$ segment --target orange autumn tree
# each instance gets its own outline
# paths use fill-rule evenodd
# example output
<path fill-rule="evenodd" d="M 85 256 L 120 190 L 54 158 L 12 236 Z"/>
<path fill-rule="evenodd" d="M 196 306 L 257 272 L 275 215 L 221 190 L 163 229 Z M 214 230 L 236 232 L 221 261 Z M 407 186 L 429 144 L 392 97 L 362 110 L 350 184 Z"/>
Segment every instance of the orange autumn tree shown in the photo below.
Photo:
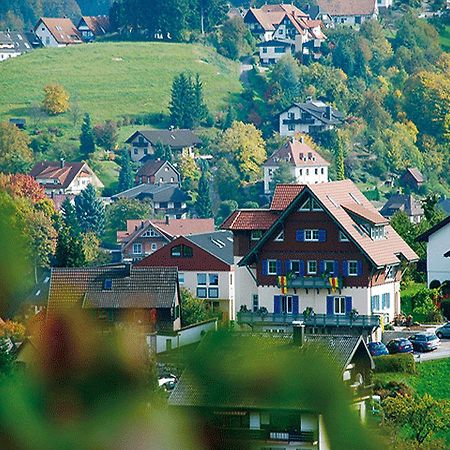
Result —
<path fill-rule="evenodd" d="M 52 115 L 56 115 L 61 114 L 66 112 L 70 109 L 70 105 L 69 101 L 70 97 L 69 95 L 63 86 L 55 83 L 56 84 L 49 84 L 44 87 L 44 91 L 45 95 L 43 103 L 43 108 L 48 114 Z"/>
<path fill-rule="evenodd" d="M 19 174 L 4 174 L 0 173 L 0 190 L 6 191 L 13 197 L 27 198 L 34 204 L 45 199 L 46 199 L 45 191 L 43 187 L 29 175 Z"/>

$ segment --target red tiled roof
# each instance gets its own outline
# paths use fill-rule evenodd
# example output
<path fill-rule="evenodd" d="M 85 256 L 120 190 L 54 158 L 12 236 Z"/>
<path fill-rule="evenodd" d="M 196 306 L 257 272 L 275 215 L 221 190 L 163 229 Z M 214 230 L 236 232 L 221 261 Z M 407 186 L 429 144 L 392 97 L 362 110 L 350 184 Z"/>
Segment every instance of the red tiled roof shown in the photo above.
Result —
<path fill-rule="evenodd" d="M 376 11 L 376 0 L 317 0 L 318 5 L 321 13 L 329 14 L 331 16 L 341 16 L 364 15 L 373 15 Z"/>
<path fill-rule="evenodd" d="M 304 185 L 292 184 L 280 184 L 275 187 L 275 189 L 270 209 L 276 211 L 282 211 L 287 208 L 298 195 L 304 188 Z"/>
<path fill-rule="evenodd" d="M 109 17 L 105 15 L 101 15 L 99 16 L 82 16 L 80 23 L 83 20 L 95 36 L 100 36 L 106 34 L 110 29 L 110 24 Z"/>
<path fill-rule="evenodd" d="M 378 225 L 387 224 L 388 220 L 384 217 L 377 211 L 370 210 L 362 205 L 356 204 L 343 204 L 342 207 L 347 211 L 364 219 L 365 219 L 373 224 Z"/>
<path fill-rule="evenodd" d="M 268 210 L 258 209 L 260 210 L 236 210 L 225 220 L 221 226 L 222 229 L 237 230 L 265 230 L 269 229 L 279 216 L 276 213 Z"/>
<path fill-rule="evenodd" d="M 44 188 L 55 189 L 63 189 L 67 188 L 84 167 L 86 163 L 82 162 L 65 163 L 62 168 L 60 162 L 42 161 L 44 162 L 39 162 L 34 165 L 29 174 L 31 176 L 37 180 L 42 179 L 51 179 L 57 181 L 57 183 L 51 183 L 43 184 Z"/>
<path fill-rule="evenodd" d="M 82 40 L 77 29 L 73 23 L 70 18 L 49 18 L 41 17 L 35 28 L 36 31 L 41 21 L 50 32 L 59 44 L 78 44 L 82 43 Z"/>

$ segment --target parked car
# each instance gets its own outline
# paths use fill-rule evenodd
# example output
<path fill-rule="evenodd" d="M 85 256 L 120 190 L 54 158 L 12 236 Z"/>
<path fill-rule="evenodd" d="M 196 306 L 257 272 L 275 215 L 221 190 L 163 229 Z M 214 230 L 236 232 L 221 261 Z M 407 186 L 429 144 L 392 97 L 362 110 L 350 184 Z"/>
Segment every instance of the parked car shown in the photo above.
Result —
<path fill-rule="evenodd" d="M 409 353 L 413 352 L 413 346 L 411 342 L 407 339 L 405 338 L 397 338 L 392 340 L 387 344 L 387 348 L 390 354 L 401 353 Z"/>
<path fill-rule="evenodd" d="M 437 349 L 440 342 L 440 340 L 435 334 L 427 333 L 418 333 L 408 338 L 413 346 L 414 350 L 419 351 L 429 351 Z"/>
<path fill-rule="evenodd" d="M 448 322 L 448 323 L 442 326 L 437 328 L 435 332 L 436 336 L 440 339 L 445 338 L 450 338 L 450 322 Z"/>
<path fill-rule="evenodd" d="M 369 342 L 368 347 L 369 351 L 372 356 L 378 356 L 387 355 L 390 353 L 389 352 L 385 344 L 381 342 Z"/>
<path fill-rule="evenodd" d="M 174 375 L 170 375 L 170 376 L 162 378 L 159 378 L 158 382 L 160 389 L 162 389 L 167 392 L 171 392 L 175 387 L 177 383 L 177 379 Z"/>

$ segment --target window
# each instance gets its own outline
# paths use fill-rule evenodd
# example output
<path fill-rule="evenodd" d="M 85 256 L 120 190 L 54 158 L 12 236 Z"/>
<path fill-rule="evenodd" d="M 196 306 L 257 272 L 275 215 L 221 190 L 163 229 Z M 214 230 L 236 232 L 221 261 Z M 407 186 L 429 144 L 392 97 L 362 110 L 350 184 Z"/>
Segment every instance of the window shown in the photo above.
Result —
<path fill-rule="evenodd" d="M 293 309 L 293 301 L 292 296 L 281 296 L 281 312 L 284 313 L 292 313 Z"/>
<path fill-rule="evenodd" d="M 207 274 L 205 273 L 198 273 L 197 276 L 197 285 L 204 286 L 208 285 L 207 284 Z"/>
<path fill-rule="evenodd" d="M 157 245 L 156 243 L 152 243 L 151 245 L 151 249 L 152 251 L 156 251 L 157 249 Z"/>
<path fill-rule="evenodd" d="M 181 245 L 177 245 L 179 246 L 172 247 L 171 252 L 171 256 L 174 257 L 181 257 Z"/>
<path fill-rule="evenodd" d="M 305 241 L 315 241 L 313 242 L 319 241 L 319 230 L 315 229 L 305 229 Z"/>
<path fill-rule="evenodd" d="M 324 173 L 324 169 L 322 166 L 321 171 L 322 176 Z"/>
<path fill-rule="evenodd" d="M 142 252 L 142 244 L 140 243 L 134 243 L 133 246 L 133 254 L 141 254 Z"/>
<path fill-rule="evenodd" d="M 280 231 L 280 232 L 275 239 L 275 241 L 280 242 L 284 241 L 284 229 Z"/>
<path fill-rule="evenodd" d="M 251 233 L 251 240 L 256 240 L 254 241 L 261 239 L 262 235 L 262 230 L 252 230 Z"/>
<path fill-rule="evenodd" d="M 338 315 L 342 315 L 345 314 L 345 297 L 334 297 L 334 314 Z"/>
<path fill-rule="evenodd" d="M 207 298 L 207 289 L 206 287 L 202 288 L 198 287 L 196 291 L 197 293 L 197 298 Z"/>
<path fill-rule="evenodd" d="M 396 270 L 395 266 L 387 266 L 385 270 L 385 276 L 386 280 L 390 280 L 394 279 L 396 274 Z"/>
<path fill-rule="evenodd" d="M 151 229 L 147 230 L 140 236 L 145 237 L 158 237 L 160 236 L 155 230 Z"/>
<path fill-rule="evenodd" d="M 358 276 L 358 261 L 348 261 L 348 276 Z"/>
<path fill-rule="evenodd" d="M 178 275 L 178 280 L 180 285 L 184 285 L 185 281 L 185 274 L 181 272 L 179 272 Z"/>
<path fill-rule="evenodd" d="M 295 118 L 295 114 L 292 112 L 288 112 L 288 119 L 290 120 L 294 120 Z"/>
<path fill-rule="evenodd" d="M 384 226 L 376 226 L 370 228 L 370 235 L 372 239 L 377 240 L 384 238 Z"/>
<path fill-rule="evenodd" d="M 382 294 L 382 309 L 389 309 L 390 307 L 390 293 L 386 293 Z"/>
<path fill-rule="evenodd" d="M 112 290 L 112 279 L 108 278 L 104 280 L 103 285 L 103 290 Z"/>
<path fill-rule="evenodd" d="M 300 261 L 296 260 L 292 260 L 291 263 L 291 271 L 298 276 L 300 275 Z"/>
<path fill-rule="evenodd" d="M 174 177 L 171 177 L 170 180 L 171 183 L 174 183 Z"/>
<path fill-rule="evenodd" d="M 208 291 L 208 297 L 211 298 L 219 298 L 219 289 L 217 288 L 209 288 Z"/>
<path fill-rule="evenodd" d="M 332 260 L 327 260 L 325 261 L 324 262 L 324 271 L 326 274 L 330 274 L 330 275 L 334 274 L 334 261 Z"/>
<path fill-rule="evenodd" d="M 291 123 L 289 123 L 288 126 L 288 131 L 295 131 L 295 124 Z"/>
<path fill-rule="evenodd" d="M 268 266 L 268 269 L 267 274 L 270 275 L 276 275 L 277 273 L 277 267 L 276 260 L 272 260 L 270 258 L 267 262 Z"/>
<path fill-rule="evenodd" d="M 285 53 L 285 48 L 283 47 L 275 47 L 274 52 L 279 54 L 280 53 Z"/>
<path fill-rule="evenodd" d="M 218 286 L 218 274 L 209 274 L 209 285 L 212 286 Z"/>
<path fill-rule="evenodd" d="M 376 311 L 380 310 L 380 299 L 379 295 L 373 295 L 371 298 L 371 305 L 372 311 Z"/>
<path fill-rule="evenodd" d="M 321 211 L 323 210 L 319 203 L 313 198 L 309 197 L 302 205 L 299 210 L 300 211 Z M 300 172 L 300 175 L 302 175 L 302 172 Z"/>
<path fill-rule="evenodd" d="M 138 149 L 139 148 L 134 148 L 133 151 L 136 156 L 139 152 Z"/>
<path fill-rule="evenodd" d="M 318 175 L 318 168 L 315 168 L 315 174 Z"/>
<path fill-rule="evenodd" d="M 349 240 L 347 236 L 340 230 L 339 233 L 339 241 L 342 242 L 349 242 Z"/>
<path fill-rule="evenodd" d="M 233 275 L 231 272 L 229 276 L 229 281 L 230 285 L 233 285 Z"/>
<path fill-rule="evenodd" d="M 192 247 L 184 245 L 178 245 L 171 248 L 171 256 L 174 257 L 192 257 L 193 255 L 193 251 Z"/>
<path fill-rule="evenodd" d="M 254 312 L 256 312 L 259 308 L 259 298 L 258 294 L 253 294 L 252 299 L 252 307 Z"/>
<path fill-rule="evenodd" d="M 168 202 L 160 202 L 159 204 L 159 208 L 163 209 L 167 209 L 168 207 Z"/>
<path fill-rule="evenodd" d="M 309 260 L 311 261 L 307 261 L 307 273 L 311 275 L 313 274 L 317 274 L 317 261 L 315 261 Z"/>
<path fill-rule="evenodd" d="M 262 49 L 262 53 L 267 53 L 267 47 L 263 47 Z"/>

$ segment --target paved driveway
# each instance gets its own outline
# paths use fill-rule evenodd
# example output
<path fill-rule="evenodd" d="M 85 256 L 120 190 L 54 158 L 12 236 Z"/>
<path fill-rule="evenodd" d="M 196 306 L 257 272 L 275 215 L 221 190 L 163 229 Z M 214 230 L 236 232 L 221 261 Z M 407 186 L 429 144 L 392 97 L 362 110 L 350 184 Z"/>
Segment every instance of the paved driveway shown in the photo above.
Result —
<path fill-rule="evenodd" d="M 429 352 L 415 352 L 414 355 L 416 362 L 420 362 L 439 359 L 446 358 L 450 358 L 450 339 L 442 339 L 439 348 L 433 351 Z"/>

